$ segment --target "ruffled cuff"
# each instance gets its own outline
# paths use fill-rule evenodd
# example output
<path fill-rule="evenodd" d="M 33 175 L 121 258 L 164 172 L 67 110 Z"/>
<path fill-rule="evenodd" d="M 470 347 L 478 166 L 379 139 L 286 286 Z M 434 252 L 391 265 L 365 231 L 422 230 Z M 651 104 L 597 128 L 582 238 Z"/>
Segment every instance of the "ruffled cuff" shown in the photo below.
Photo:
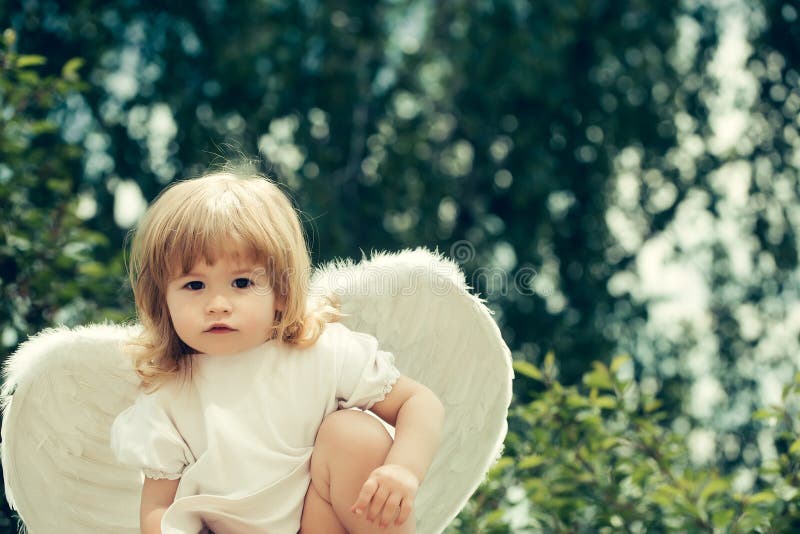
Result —
<path fill-rule="evenodd" d="M 166 473 L 162 471 L 144 468 L 143 467 L 142 471 L 145 477 L 158 480 L 162 479 L 175 480 L 182 478 L 182 473 Z"/>
<path fill-rule="evenodd" d="M 372 409 L 373 405 L 384 400 L 391 391 L 401 375 L 399 371 L 395 366 L 395 359 L 393 354 L 386 352 L 385 354 L 390 365 L 385 374 L 383 380 L 383 384 L 380 390 L 376 394 L 362 409 L 366 410 Z"/>

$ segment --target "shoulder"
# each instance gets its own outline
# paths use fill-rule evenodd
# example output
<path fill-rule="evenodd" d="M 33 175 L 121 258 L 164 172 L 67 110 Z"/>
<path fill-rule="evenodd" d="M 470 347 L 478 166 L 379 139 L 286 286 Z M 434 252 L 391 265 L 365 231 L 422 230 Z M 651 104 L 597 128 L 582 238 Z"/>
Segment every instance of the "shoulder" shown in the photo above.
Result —
<path fill-rule="evenodd" d="M 175 419 L 177 410 L 184 404 L 187 398 L 187 388 L 191 388 L 191 382 L 188 380 L 171 379 L 163 383 L 156 389 L 152 391 L 141 391 L 135 400 L 133 405 L 129 409 L 129 415 L 146 420 L 155 417 L 165 417 L 171 421 Z"/>
<path fill-rule="evenodd" d="M 328 323 L 314 346 L 326 352 L 340 353 L 356 350 L 375 350 L 378 343 L 376 339 L 369 334 L 352 330 L 340 322 Z"/>
<path fill-rule="evenodd" d="M 140 392 L 132 404 L 118 414 L 112 424 L 112 446 L 117 449 L 126 442 L 139 437 L 151 431 L 155 428 L 163 426 L 164 422 L 169 420 L 163 408 L 164 402 L 158 390 L 154 392 Z"/>
<path fill-rule="evenodd" d="M 367 355 L 376 352 L 378 348 L 378 342 L 374 337 L 368 334 L 352 330 L 340 322 L 327 324 L 319 337 L 313 345 L 301 348 L 295 347 L 285 347 L 287 359 L 296 361 L 317 362 L 321 360 L 329 362 L 339 362 L 335 365 L 340 365 L 343 361 L 348 360 L 353 356 Z"/>
<path fill-rule="evenodd" d="M 133 403 L 124 413 L 144 419 L 151 417 L 154 412 L 165 412 L 164 408 L 170 405 L 170 401 L 174 394 L 173 389 L 168 384 L 164 384 L 153 391 L 140 391 Z"/>
<path fill-rule="evenodd" d="M 152 402 L 163 407 L 168 407 L 174 403 L 178 399 L 186 395 L 185 390 L 191 387 L 192 383 L 189 378 L 182 378 L 176 376 L 160 385 L 157 389 L 150 393 L 144 393 L 143 395 L 152 396 Z"/>
<path fill-rule="evenodd" d="M 340 322 L 335 322 L 333 323 L 327 323 L 322 333 L 318 339 L 316 344 L 324 345 L 333 343 L 346 338 L 352 334 L 353 332 Z"/>

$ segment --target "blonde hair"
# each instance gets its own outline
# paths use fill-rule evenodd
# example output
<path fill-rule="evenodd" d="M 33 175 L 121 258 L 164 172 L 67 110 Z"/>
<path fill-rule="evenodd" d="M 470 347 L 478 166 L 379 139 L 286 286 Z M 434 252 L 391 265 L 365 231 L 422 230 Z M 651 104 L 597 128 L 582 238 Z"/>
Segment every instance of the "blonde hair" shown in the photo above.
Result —
<path fill-rule="evenodd" d="M 323 331 L 325 324 L 340 319 L 338 305 L 330 299 L 320 299 L 312 306 L 308 299 L 310 271 L 310 259 L 300 221 L 288 198 L 275 184 L 264 177 L 250 173 L 243 175 L 230 172 L 220 172 L 189 180 L 173 183 L 160 193 L 135 230 L 130 254 L 129 271 L 138 317 L 142 326 L 141 334 L 128 345 L 135 368 L 144 389 L 154 390 L 175 374 L 185 376 L 191 369 L 191 355 L 195 352 L 179 338 L 174 328 L 166 303 L 166 286 L 177 275 L 188 273 L 200 259 L 212 264 L 221 256 L 243 257 L 265 267 L 281 309 L 276 315 L 273 339 L 300 347 L 312 345 Z"/>

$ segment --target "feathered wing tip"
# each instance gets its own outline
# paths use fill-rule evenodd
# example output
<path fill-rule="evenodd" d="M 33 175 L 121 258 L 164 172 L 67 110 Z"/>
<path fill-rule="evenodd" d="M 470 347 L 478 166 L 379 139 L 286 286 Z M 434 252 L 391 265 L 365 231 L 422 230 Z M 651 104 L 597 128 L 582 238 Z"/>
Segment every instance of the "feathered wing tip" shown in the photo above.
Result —
<path fill-rule="evenodd" d="M 440 532 L 459 512 L 485 476 L 490 466 L 500 457 L 507 428 L 506 418 L 511 397 L 512 372 L 510 351 L 502 339 L 499 329 L 481 300 L 470 293 L 463 274 L 456 264 L 439 253 L 420 248 L 396 253 L 376 253 L 356 264 L 351 261 L 336 261 L 320 268 L 313 278 L 312 287 L 317 292 L 332 292 L 338 296 L 344 313 L 343 322 L 350 328 L 375 335 L 383 348 L 394 353 L 397 365 L 402 373 L 426 385 L 439 396 L 447 409 L 442 442 L 417 497 L 418 530 L 423 533 Z"/>
<path fill-rule="evenodd" d="M 115 415 L 134 400 L 139 381 L 122 349 L 122 344 L 131 334 L 131 328 L 111 325 L 92 325 L 71 330 L 67 328 L 48 329 L 26 341 L 6 362 L 3 369 L 4 382 L 0 391 L 3 407 L 2 460 L 7 498 L 31 532 L 59 532 L 138 533 L 138 504 L 141 481 L 139 471 L 118 465 L 109 446 L 109 429 Z"/>
<path fill-rule="evenodd" d="M 413 292 L 424 284 L 436 295 L 440 293 L 448 293 L 453 290 L 462 291 L 468 295 L 470 288 L 467 284 L 463 273 L 456 263 L 437 251 L 432 251 L 423 247 L 412 249 L 406 249 L 399 252 L 374 251 L 368 260 L 365 255 L 358 264 L 351 259 L 336 259 L 317 268 L 312 277 L 310 295 L 311 300 L 318 297 L 350 297 L 354 295 L 383 297 L 392 294 L 402 294 Z"/>

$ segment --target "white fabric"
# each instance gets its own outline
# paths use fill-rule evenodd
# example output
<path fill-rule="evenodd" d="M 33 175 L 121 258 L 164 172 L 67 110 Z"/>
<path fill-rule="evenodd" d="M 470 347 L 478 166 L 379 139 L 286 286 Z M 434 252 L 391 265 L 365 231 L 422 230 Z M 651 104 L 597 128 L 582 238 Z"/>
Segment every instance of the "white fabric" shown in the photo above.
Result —
<path fill-rule="evenodd" d="M 369 408 L 376 402 L 383 400 L 399 376 L 390 353 L 378 350 L 378 341 L 370 335 L 354 332 L 337 323 L 328 325 L 316 343 L 305 350 L 272 341 L 237 355 L 195 355 L 192 361 L 192 379 L 183 383 L 172 381 L 153 393 L 140 395 L 132 406 L 121 412 L 112 425 L 111 446 L 120 462 L 142 469 L 148 477 L 180 479 L 175 501 L 162 518 L 163 534 L 188 534 L 202 531 L 204 525 L 217 532 L 246 533 L 295 534 L 299 528 L 303 501 L 310 479 L 309 463 L 317 430 L 325 416 L 340 408 Z"/>

